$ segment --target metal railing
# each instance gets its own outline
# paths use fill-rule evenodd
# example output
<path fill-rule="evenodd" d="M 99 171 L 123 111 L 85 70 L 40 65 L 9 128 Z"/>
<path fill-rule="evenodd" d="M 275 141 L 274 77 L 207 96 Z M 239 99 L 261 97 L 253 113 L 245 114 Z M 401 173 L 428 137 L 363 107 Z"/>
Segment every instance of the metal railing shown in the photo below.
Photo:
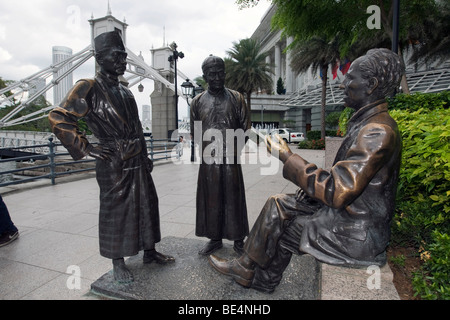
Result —
<path fill-rule="evenodd" d="M 22 167 L 3 171 L 0 167 L 0 187 L 20 184 L 40 179 L 50 179 L 52 184 L 56 185 L 56 178 L 65 175 L 86 172 L 95 170 L 95 159 L 88 157 L 82 160 L 72 161 L 66 161 L 71 158 L 69 152 L 56 152 L 57 147 L 63 144 L 54 142 L 51 136 L 48 143 L 8 148 L 0 148 L 0 153 L 3 151 L 19 151 L 26 152 L 32 150 L 41 150 L 41 153 L 30 153 L 30 155 L 21 156 L 4 159 L 0 159 L 0 165 L 7 163 L 24 163 L 27 165 Z M 145 140 L 149 156 L 153 162 L 169 159 L 178 155 L 173 151 L 177 144 L 167 139 L 155 139 L 151 138 Z M 78 168 L 83 164 L 88 164 L 92 162 L 92 166 Z M 37 161 L 46 163 L 33 165 Z M 34 175 L 24 174 L 27 172 L 34 172 Z M 72 166 L 74 168 L 67 169 L 63 169 Z M 58 170 L 57 167 L 64 167 Z"/>

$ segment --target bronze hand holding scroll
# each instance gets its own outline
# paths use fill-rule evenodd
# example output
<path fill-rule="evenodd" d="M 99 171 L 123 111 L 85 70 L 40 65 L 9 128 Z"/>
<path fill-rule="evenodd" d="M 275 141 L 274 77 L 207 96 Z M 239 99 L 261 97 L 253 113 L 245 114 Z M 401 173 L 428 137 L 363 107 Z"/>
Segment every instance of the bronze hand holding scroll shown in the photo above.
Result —
<path fill-rule="evenodd" d="M 279 158 L 283 163 L 293 154 L 286 142 L 277 134 L 273 136 L 267 136 L 266 139 L 266 144 L 268 152 L 269 152 L 273 155 Z M 273 138 L 274 136 L 276 139 L 275 141 Z"/>

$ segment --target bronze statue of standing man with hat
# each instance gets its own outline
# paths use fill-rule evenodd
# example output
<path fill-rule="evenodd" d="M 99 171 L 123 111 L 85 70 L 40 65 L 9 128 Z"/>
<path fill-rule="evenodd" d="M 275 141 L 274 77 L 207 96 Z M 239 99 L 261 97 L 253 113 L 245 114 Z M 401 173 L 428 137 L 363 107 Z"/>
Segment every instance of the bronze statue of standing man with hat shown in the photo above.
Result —
<path fill-rule="evenodd" d="M 153 163 L 148 157 L 146 145 L 135 99 L 130 90 L 119 82 L 119 77 L 125 73 L 127 53 L 119 31 L 114 31 L 101 34 L 95 38 L 95 54 L 100 70 L 94 79 L 84 79 L 77 82 L 60 105 L 48 114 L 53 131 L 75 160 L 88 156 L 96 158 L 96 176 L 100 191 L 99 235 L 100 255 L 112 259 L 114 276 L 117 281 L 124 283 L 133 281 L 133 275 L 125 265 L 124 257 L 138 254 L 139 250 L 144 250 L 144 263 L 156 262 L 163 264 L 175 261 L 173 257 L 164 255 L 155 250 L 155 244 L 161 241 L 158 198 L 152 178 Z M 99 146 L 92 145 L 78 128 L 78 121 L 81 117 L 85 119 L 88 126 L 99 141 Z"/>

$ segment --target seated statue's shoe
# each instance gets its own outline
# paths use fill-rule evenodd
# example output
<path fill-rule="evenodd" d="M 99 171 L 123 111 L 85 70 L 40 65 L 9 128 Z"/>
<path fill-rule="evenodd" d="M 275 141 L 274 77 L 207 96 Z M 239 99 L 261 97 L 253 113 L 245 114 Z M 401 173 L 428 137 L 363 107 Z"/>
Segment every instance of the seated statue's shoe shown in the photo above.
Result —
<path fill-rule="evenodd" d="M 223 245 L 222 240 L 210 240 L 198 253 L 199 255 L 203 255 L 205 256 L 209 255 L 223 247 Z"/>
<path fill-rule="evenodd" d="M 171 263 L 175 261 L 175 258 L 171 256 L 162 254 L 160 253 L 155 250 L 151 250 L 149 251 L 145 251 L 144 254 L 143 263 L 148 264 L 154 262 L 155 262 L 159 264 L 166 264 Z"/>
<path fill-rule="evenodd" d="M 209 261 L 213 268 L 222 274 L 232 276 L 235 281 L 239 284 L 247 288 L 251 287 L 254 275 L 254 270 L 248 269 L 242 266 L 236 258 L 230 261 L 223 259 L 217 257 L 213 255 L 209 256 Z"/>

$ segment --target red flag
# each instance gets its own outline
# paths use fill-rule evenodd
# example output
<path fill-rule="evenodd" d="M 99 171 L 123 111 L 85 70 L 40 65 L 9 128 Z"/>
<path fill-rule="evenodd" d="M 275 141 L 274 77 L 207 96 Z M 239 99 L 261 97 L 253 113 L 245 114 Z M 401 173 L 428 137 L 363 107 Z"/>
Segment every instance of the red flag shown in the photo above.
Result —
<path fill-rule="evenodd" d="M 337 76 L 337 72 L 339 65 L 336 63 L 334 67 L 332 69 L 333 81 Z"/>
<path fill-rule="evenodd" d="M 342 74 L 345 75 L 348 71 L 349 67 L 350 69 L 351 62 L 346 59 L 344 63 L 345 64 L 342 64 L 339 68 Z"/>

